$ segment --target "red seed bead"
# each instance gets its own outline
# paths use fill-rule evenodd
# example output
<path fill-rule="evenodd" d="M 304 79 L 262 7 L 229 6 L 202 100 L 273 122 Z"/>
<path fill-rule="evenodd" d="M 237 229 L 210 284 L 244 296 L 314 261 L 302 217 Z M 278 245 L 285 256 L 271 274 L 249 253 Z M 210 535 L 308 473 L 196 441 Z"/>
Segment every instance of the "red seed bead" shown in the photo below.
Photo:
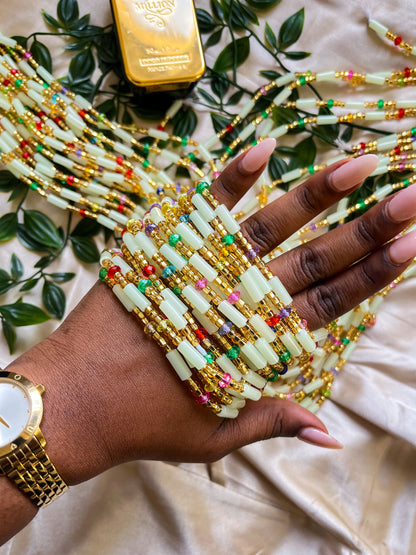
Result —
<path fill-rule="evenodd" d="M 29 158 L 29 154 L 26 152 L 25 151 L 22 155 L 24 159 L 28 159 Z"/>
<path fill-rule="evenodd" d="M 126 174 L 125 174 L 127 179 L 130 179 L 132 176 L 133 171 L 132 169 L 128 169 L 126 172 Z"/>
<path fill-rule="evenodd" d="M 394 151 L 396 155 L 400 154 L 401 150 L 399 146 L 396 146 L 394 149 Z"/>
<path fill-rule="evenodd" d="M 76 146 L 72 143 L 67 143 L 67 147 L 71 149 L 74 149 L 75 147 Z"/>
<path fill-rule="evenodd" d="M 204 340 L 208 335 L 208 333 L 206 329 L 202 327 L 199 327 L 195 332 L 195 334 L 200 341 Z"/>
<path fill-rule="evenodd" d="M 87 113 L 83 110 L 79 110 L 78 114 L 83 118 L 85 118 L 86 114 Z"/>
<path fill-rule="evenodd" d="M 61 123 L 62 119 L 62 118 L 58 116 L 54 118 L 54 122 L 57 124 Z"/>
<path fill-rule="evenodd" d="M 28 144 L 28 142 L 23 140 L 23 141 L 20 142 L 20 144 L 21 148 L 25 148 Z"/>
<path fill-rule="evenodd" d="M 3 82 L 3 85 L 6 87 L 10 85 L 11 84 L 9 80 L 7 79 L 6 78 Z"/>
<path fill-rule="evenodd" d="M 408 78 L 409 76 L 410 78 L 411 71 L 409 67 L 405 67 L 404 70 L 404 77 Z"/>
<path fill-rule="evenodd" d="M 46 113 L 42 111 L 40 111 L 37 113 L 38 117 L 42 117 L 46 116 Z"/>
<path fill-rule="evenodd" d="M 116 163 L 120 165 L 122 165 L 124 161 L 124 158 L 122 156 L 118 156 L 116 159 Z"/>
<path fill-rule="evenodd" d="M 401 107 L 398 111 L 398 119 L 402 119 L 403 118 L 405 114 L 405 110 L 402 108 Z"/>
<path fill-rule="evenodd" d="M 154 274 L 155 274 L 156 270 L 154 266 L 152 265 L 147 265 L 143 268 L 142 272 L 145 277 L 148 277 Z"/>
<path fill-rule="evenodd" d="M 402 41 L 402 37 L 398 36 L 394 39 L 394 43 L 396 46 L 400 45 L 400 44 Z"/>
<path fill-rule="evenodd" d="M 366 145 L 364 142 L 361 142 L 360 144 L 360 148 L 363 149 L 365 149 Z"/>
<path fill-rule="evenodd" d="M 120 203 L 117 208 L 117 210 L 119 213 L 123 213 L 124 209 L 124 204 Z"/>
<path fill-rule="evenodd" d="M 227 133 L 230 133 L 234 130 L 234 126 L 232 124 L 228 124 L 230 125 L 227 125 L 226 129 Z"/>
<path fill-rule="evenodd" d="M 124 228 L 121 233 L 121 237 L 122 236 L 128 231 L 127 228 Z"/>
<path fill-rule="evenodd" d="M 12 75 L 16 75 L 18 72 L 17 70 L 13 68 L 13 69 L 10 70 L 10 72 Z"/>
<path fill-rule="evenodd" d="M 121 268 L 118 266 L 114 266 L 110 267 L 107 274 L 108 278 L 113 279 L 114 279 L 115 274 L 121 271 Z"/>
<path fill-rule="evenodd" d="M 43 126 L 43 122 L 41 121 L 37 121 L 36 124 L 36 128 L 39 130 L 41 130 Z"/>
<path fill-rule="evenodd" d="M 82 218 L 86 217 L 86 213 L 84 209 L 80 209 L 79 212 L 79 213 Z"/>
<path fill-rule="evenodd" d="M 280 316 L 278 315 L 274 315 L 274 316 L 266 320 L 266 324 L 271 327 L 272 327 L 276 326 L 279 322 L 280 320 Z"/>
<path fill-rule="evenodd" d="M 160 131 L 164 131 L 165 128 L 163 127 L 165 126 L 159 125 L 158 124 L 157 129 Z"/>
<path fill-rule="evenodd" d="M 72 185 L 74 184 L 74 180 L 75 180 L 74 176 L 71 175 L 67 177 L 66 182 L 68 185 Z"/>

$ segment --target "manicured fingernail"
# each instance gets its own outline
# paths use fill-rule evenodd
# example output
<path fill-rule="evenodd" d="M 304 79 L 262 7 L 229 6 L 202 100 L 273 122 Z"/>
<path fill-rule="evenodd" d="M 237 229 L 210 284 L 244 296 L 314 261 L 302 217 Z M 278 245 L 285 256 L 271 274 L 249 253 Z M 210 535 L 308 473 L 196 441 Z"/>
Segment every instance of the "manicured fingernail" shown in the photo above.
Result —
<path fill-rule="evenodd" d="M 325 448 L 334 449 L 342 449 L 343 445 L 334 438 L 328 434 L 316 428 L 312 427 L 305 427 L 300 430 L 297 435 L 297 438 L 307 443 L 317 446 Z"/>
<path fill-rule="evenodd" d="M 244 157 L 243 157 L 239 163 L 239 169 L 242 173 L 247 174 L 251 174 L 255 172 L 261 168 L 268 160 L 270 156 L 274 150 L 276 146 L 276 140 L 273 138 L 267 138 L 255 146 L 248 150 Z"/>
<path fill-rule="evenodd" d="M 408 188 L 395 195 L 390 201 L 388 205 L 388 211 L 391 218 L 397 222 L 401 222 L 416 217 L 416 183 Z"/>
<path fill-rule="evenodd" d="M 331 176 L 331 181 L 333 188 L 339 191 L 347 190 L 359 184 L 375 170 L 379 161 L 378 156 L 371 154 L 367 154 L 353 159 L 343 165 L 334 171 Z"/>
<path fill-rule="evenodd" d="M 389 248 L 389 254 L 390 258 L 394 263 L 399 264 L 405 263 L 416 256 L 416 231 L 413 231 L 394 241 Z"/>

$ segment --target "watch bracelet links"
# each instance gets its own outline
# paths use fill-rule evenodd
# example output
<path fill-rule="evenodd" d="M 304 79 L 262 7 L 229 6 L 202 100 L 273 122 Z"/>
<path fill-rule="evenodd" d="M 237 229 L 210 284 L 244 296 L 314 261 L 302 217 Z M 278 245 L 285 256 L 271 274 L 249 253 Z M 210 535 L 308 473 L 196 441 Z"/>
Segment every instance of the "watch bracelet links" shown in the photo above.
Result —
<path fill-rule="evenodd" d="M 35 436 L 29 442 L 13 452 L 3 461 L 1 470 L 15 483 L 22 492 L 26 495 L 39 507 L 45 506 L 50 503 L 66 491 L 68 487 L 59 474 L 47 455 L 43 447 Z"/>

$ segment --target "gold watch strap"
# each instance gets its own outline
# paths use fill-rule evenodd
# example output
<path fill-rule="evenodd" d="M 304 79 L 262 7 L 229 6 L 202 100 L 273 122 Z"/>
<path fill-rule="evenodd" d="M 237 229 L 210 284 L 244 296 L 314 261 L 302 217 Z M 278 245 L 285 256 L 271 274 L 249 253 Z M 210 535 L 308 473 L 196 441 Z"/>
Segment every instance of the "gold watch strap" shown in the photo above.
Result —
<path fill-rule="evenodd" d="M 19 488 L 25 494 L 39 507 L 45 506 L 54 500 L 67 490 L 67 486 L 51 462 L 39 440 L 34 436 L 28 443 L 17 449 L 2 461 L 2 470 Z"/>

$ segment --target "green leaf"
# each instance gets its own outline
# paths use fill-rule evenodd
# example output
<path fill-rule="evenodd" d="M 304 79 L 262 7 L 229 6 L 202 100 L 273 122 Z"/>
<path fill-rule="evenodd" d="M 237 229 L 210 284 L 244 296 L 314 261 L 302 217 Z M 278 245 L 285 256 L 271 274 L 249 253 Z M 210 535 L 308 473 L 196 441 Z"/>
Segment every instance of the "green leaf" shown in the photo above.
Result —
<path fill-rule="evenodd" d="M 56 284 L 51 281 L 45 280 L 44 285 L 42 289 L 42 300 L 45 307 L 52 317 L 58 319 L 62 319 L 65 311 L 66 303 L 65 295 L 62 289 Z"/>
<path fill-rule="evenodd" d="M 230 124 L 231 120 L 221 115 L 213 113 L 211 113 L 211 118 L 214 129 L 216 133 L 217 133 Z"/>
<path fill-rule="evenodd" d="M 302 32 L 304 21 L 304 8 L 301 8 L 300 10 L 285 20 L 281 27 L 279 31 L 278 43 L 279 49 L 284 49 L 288 47 L 294 43 L 298 40 Z"/>
<path fill-rule="evenodd" d="M 0 306 L 0 314 L 5 318 L 7 322 L 13 326 L 22 326 L 40 324 L 50 319 L 49 315 L 47 314 L 41 309 L 31 304 L 21 302 L 17 302 L 13 304 Z"/>
<path fill-rule="evenodd" d="M 268 172 L 270 177 L 272 181 L 280 179 L 282 174 L 288 171 L 288 167 L 286 163 L 283 159 L 273 153 L 269 160 L 268 167 Z"/>
<path fill-rule="evenodd" d="M 227 45 L 220 53 L 214 65 L 214 71 L 221 73 L 232 69 L 234 66 L 237 67 L 244 63 L 250 52 L 250 42 L 248 37 L 242 37 Z"/>
<path fill-rule="evenodd" d="M 89 23 L 90 18 L 90 14 L 86 14 L 79 19 L 73 23 L 71 25 L 71 31 L 80 31 L 85 30 Z"/>
<path fill-rule="evenodd" d="M 79 16 L 79 11 L 78 4 L 77 0 L 59 0 L 57 8 L 57 15 L 60 21 L 67 30 L 78 18 Z"/>
<path fill-rule="evenodd" d="M 238 91 L 233 94 L 230 97 L 227 102 L 227 105 L 233 105 L 238 104 L 243 96 L 244 92 L 245 91 Z"/>
<path fill-rule="evenodd" d="M 42 8 L 41 12 L 43 17 L 48 25 L 52 27 L 57 29 L 61 28 L 61 24 L 52 16 L 44 10 Z"/>
<path fill-rule="evenodd" d="M 28 291 L 32 289 L 37 285 L 38 281 L 37 277 L 36 279 L 34 278 L 35 279 L 30 279 L 24 283 L 20 289 L 18 290 L 23 292 L 25 291 Z"/>
<path fill-rule="evenodd" d="M 9 322 L 4 319 L 2 319 L 2 331 L 8 345 L 10 355 L 13 354 L 15 348 L 16 338 L 16 333 L 14 329 L 10 324 Z"/>
<path fill-rule="evenodd" d="M 13 253 L 11 257 L 11 274 L 14 279 L 17 280 L 23 275 L 24 269 L 23 265 L 21 261 L 15 253 Z"/>
<path fill-rule="evenodd" d="M 91 239 L 82 237 L 70 236 L 70 238 L 72 245 L 73 251 L 76 257 L 83 262 L 90 263 L 95 263 L 99 261 L 99 252 L 95 244 Z"/>
<path fill-rule="evenodd" d="M 250 22 L 256 25 L 259 25 L 259 21 L 257 16 L 253 10 L 247 6 L 241 3 L 239 3 L 239 8 L 245 15 Z"/>
<path fill-rule="evenodd" d="M 294 109 L 283 107 L 277 106 L 273 108 L 272 113 L 273 120 L 277 126 L 289 123 L 299 119 L 298 113 Z"/>
<path fill-rule="evenodd" d="M 338 123 L 337 124 L 321 126 L 313 126 L 313 134 L 326 143 L 336 147 L 335 140 L 338 138 L 340 127 Z M 329 109 L 325 107 L 321 107 L 319 110 L 319 115 L 333 115 Z"/>
<path fill-rule="evenodd" d="M 8 202 L 13 202 L 11 201 L 15 200 L 24 194 L 27 194 L 28 189 L 26 185 L 19 181 L 18 182 L 14 182 L 14 186 L 13 187 L 12 192 L 8 199 Z"/>
<path fill-rule="evenodd" d="M 27 44 L 28 38 L 23 36 L 17 35 L 15 35 L 11 37 L 18 42 L 18 44 L 24 48 L 27 49 Z"/>
<path fill-rule="evenodd" d="M 208 48 L 215 45 L 220 41 L 222 35 L 223 29 L 224 28 L 220 28 L 220 29 L 211 34 L 209 38 L 207 40 L 205 44 L 205 48 Z"/>
<path fill-rule="evenodd" d="M 70 63 L 68 76 L 72 85 L 78 85 L 86 81 L 88 81 L 94 71 L 95 67 L 95 61 L 92 53 L 90 49 L 79 52 L 73 57 Z"/>
<path fill-rule="evenodd" d="M 40 243 L 40 244 L 53 249 L 60 249 L 63 243 L 58 230 L 54 223 L 44 214 L 38 211 L 30 210 L 24 210 L 24 225 L 27 231 L 35 242 Z"/>
<path fill-rule="evenodd" d="M 41 252 L 49 251 L 49 248 L 34 240 L 23 224 L 18 224 L 17 229 L 17 236 L 22 245 L 26 248 L 30 250 Z"/>
<path fill-rule="evenodd" d="M 5 293 L 6 292 L 11 288 L 14 286 L 14 282 L 11 277 L 5 270 L 1 269 L 0 270 L 0 295 Z"/>
<path fill-rule="evenodd" d="M 230 84 L 230 83 L 225 73 L 222 75 L 214 75 L 211 81 L 211 87 L 213 91 L 219 98 L 223 98 L 226 94 L 229 88 Z"/>
<path fill-rule="evenodd" d="M 223 22 L 224 18 L 224 12 L 220 2 L 217 0 L 211 0 L 211 9 L 214 17 L 217 21 L 222 22 Z"/>
<path fill-rule="evenodd" d="M 205 101 L 214 106 L 218 106 L 218 101 L 202 88 L 199 87 L 197 88 L 198 92 Z"/>
<path fill-rule="evenodd" d="M 16 235 L 18 222 L 16 213 L 9 213 L 4 215 L 0 219 L 0 242 L 8 241 Z"/>
<path fill-rule="evenodd" d="M 271 70 L 262 70 L 258 73 L 262 76 L 271 81 L 276 79 L 281 76 L 281 74 L 275 71 Z"/>
<path fill-rule="evenodd" d="M 205 10 L 196 7 L 196 12 L 199 29 L 202 34 L 212 32 L 218 25 L 211 15 Z"/>
<path fill-rule="evenodd" d="M 42 43 L 36 39 L 32 42 L 31 49 L 30 49 L 33 55 L 34 59 L 48 71 L 52 73 L 52 60 L 50 52 L 48 48 Z"/>
<path fill-rule="evenodd" d="M 289 52 L 284 52 L 284 55 L 288 58 L 294 60 L 301 60 L 310 56 L 311 54 L 310 52 L 298 51 L 293 51 Z"/>
<path fill-rule="evenodd" d="M 48 274 L 50 278 L 57 282 L 66 282 L 72 280 L 75 276 L 77 274 L 70 272 L 56 272 L 58 273 L 54 273 Z"/>
<path fill-rule="evenodd" d="M 277 5 L 281 0 L 246 0 L 249 5 L 258 10 L 264 10 L 269 9 Z"/>
<path fill-rule="evenodd" d="M 176 114 L 172 121 L 174 126 L 173 129 L 173 134 L 182 137 L 186 137 L 191 136 L 195 129 L 197 124 L 197 117 L 193 109 L 188 106 L 183 106 L 181 110 Z"/>
<path fill-rule="evenodd" d="M 266 21 L 265 26 L 265 39 L 269 46 L 270 45 L 274 50 L 277 46 L 277 41 L 276 36 L 274 32 L 268 23 Z"/>
<path fill-rule="evenodd" d="M 0 173 L 0 192 L 8 192 L 12 190 L 16 185 L 20 183 L 18 179 L 10 172 L 6 170 L 1 170 Z"/>
<path fill-rule="evenodd" d="M 98 234 L 102 228 L 96 221 L 88 218 L 85 218 L 80 220 L 71 233 L 72 236 L 79 236 L 88 237 L 93 236 Z"/>
<path fill-rule="evenodd" d="M 34 268 L 37 268 L 42 269 L 46 267 L 51 263 L 54 258 L 52 255 L 48 254 L 48 255 L 42 257 L 34 264 Z"/>
<path fill-rule="evenodd" d="M 308 137 L 299 143 L 294 147 L 295 154 L 290 161 L 288 169 L 291 170 L 297 168 L 301 168 L 313 164 L 316 156 L 316 147 L 312 137 Z"/>
<path fill-rule="evenodd" d="M 343 142 L 348 142 L 351 140 L 353 133 L 353 127 L 349 126 L 346 126 L 342 134 L 341 135 L 341 140 L 345 141 Z"/>

